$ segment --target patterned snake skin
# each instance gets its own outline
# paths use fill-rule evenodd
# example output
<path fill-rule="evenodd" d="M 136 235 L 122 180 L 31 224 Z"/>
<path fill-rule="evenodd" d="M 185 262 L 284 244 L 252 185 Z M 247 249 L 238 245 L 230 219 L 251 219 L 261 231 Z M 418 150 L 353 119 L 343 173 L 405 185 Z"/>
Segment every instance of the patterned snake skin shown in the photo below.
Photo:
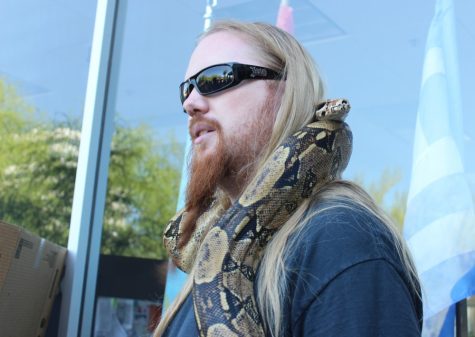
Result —
<path fill-rule="evenodd" d="M 178 242 L 181 231 L 180 224 L 187 212 L 181 211 L 168 224 L 164 237 L 165 244 L 178 267 L 189 273 L 194 265 L 194 282 L 192 291 L 196 321 L 202 337 L 223 336 L 266 336 L 254 295 L 253 286 L 257 267 L 267 243 L 273 235 L 288 219 L 304 199 L 309 197 L 314 191 L 327 182 L 338 179 L 348 163 L 352 147 L 352 134 L 344 120 L 350 109 L 349 103 L 344 99 L 326 101 L 318 106 L 316 113 L 316 121 L 309 124 L 288 138 L 274 153 L 254 179 L 247 187 L 238 201 L 225 211 L 212 206 L 210 210 L 198 219 L 196 229 L 187 245 L 179 249 Z"/>

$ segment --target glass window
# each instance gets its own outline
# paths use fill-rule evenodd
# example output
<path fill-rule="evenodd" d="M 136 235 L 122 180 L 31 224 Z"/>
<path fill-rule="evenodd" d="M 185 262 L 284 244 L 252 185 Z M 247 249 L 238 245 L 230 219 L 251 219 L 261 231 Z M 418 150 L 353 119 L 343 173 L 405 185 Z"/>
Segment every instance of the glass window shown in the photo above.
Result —
<path fill-rule="evenodd" d="M 95 13 L 95 1 L 89 0 L 79 3 L 66 3 L 26 1 L 3 1 L 0 5 L 0 39 L 1 43 L 0 68 L 0 219 L 23 227 L 62 246 L 67 245 L 79 145 L 82 115 L 87 79 Z"/>

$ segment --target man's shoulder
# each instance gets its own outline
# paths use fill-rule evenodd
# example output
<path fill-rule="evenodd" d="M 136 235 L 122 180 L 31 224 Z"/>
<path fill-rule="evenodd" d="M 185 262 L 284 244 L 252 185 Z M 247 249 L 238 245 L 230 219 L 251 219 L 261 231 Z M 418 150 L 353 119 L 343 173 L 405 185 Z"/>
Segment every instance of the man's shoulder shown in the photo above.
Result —
<path fill-rule="evenodd" d="M 323 245 L 329 250 L 331 245 L 335 249 L 344 248 L 348 249 L 352 247 L 375 257 L 382 255 L 387 248 L 391 250 L 394 246 L 394 235 L 389 223 L 385 222 L 368 208 L 349 200 L 332 200 L 321 203 L 313 203 L 307 211 L 303 219 L 304 223 L 302 227 L 302 232 L 298 234 L 302 235 L 301 239 L 307 241 L 310 246 Z"/>
<path fill-rule="evenodd" d="M 399 269 L 400 263 L 395 238 L 387 224 L 366 208 L 352 201 L 338 201 L 334 200 L 311 205 L 302 220 L 304 222 L 290 240 L 289 258 L 288 263 L 297 267 L 312 270 L 321 275 L 323 270 L 330 278 L 335 275 L 354 265 L 373 260 L 384 260 Z"/>
<path fill-rule="evenodd" d="M 295 328 L 308 309 L 312 305 L 322 306 L 329 297 L 332 303 L 340 303 L 347 300 L 341 295 L 343 290 L 349 292 L 360 291 L 358 303 L 363 303 L 371 289 L 376 289 L 382 285 L 389 284 L 399 285 L 403 294 L 409 291 L 411 298 L 415 298 L 403 263 L 398 252 L 398 240 L 388 226 L 377 216 L 369 210 L 351 201 L 332 201 L 311 205 L 303 219 L 299 230 L 290 238 L 286 257 L 287 277 L 289 293 L 288 305 L 291 324 Z"/>

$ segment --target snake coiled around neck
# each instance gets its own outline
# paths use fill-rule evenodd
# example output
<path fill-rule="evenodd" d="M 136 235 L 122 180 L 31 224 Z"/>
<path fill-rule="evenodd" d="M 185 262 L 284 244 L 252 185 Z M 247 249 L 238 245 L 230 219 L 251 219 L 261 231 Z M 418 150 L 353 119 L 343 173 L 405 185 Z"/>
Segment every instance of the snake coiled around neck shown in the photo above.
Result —
<path fill-rule="evenodd" d="M 181 231 L 180 225 L 186 216 L 186 210 L 180 211 L 168 224 L 164 237 L 165 244 L 176 265 L 187 273 L 193 269 L 193 285 L 192 292 L 195 315 L 201 337 L 224 336 L 265 336 L 265 328 L 258 310 L 253 288 L 258 265 L 267 244 L 275 233 L 282 226 L 305 199 L 309 197 L 320 187 L 329 182 L 340 178 L 349 161 L 352 149 L 352 132 L 344 121 L 351 107 L 346 99 L 324 101 L 318 106 L 315 113 L 315 120 L 286 139 L 275 151 L 248 185 L 239 199 L 226 210 L 220 209 L 218 205 L 212 204 L 211 208 L 198 219 L 195 231 L 186 245 L 182 246 L 178 244 Z"/>

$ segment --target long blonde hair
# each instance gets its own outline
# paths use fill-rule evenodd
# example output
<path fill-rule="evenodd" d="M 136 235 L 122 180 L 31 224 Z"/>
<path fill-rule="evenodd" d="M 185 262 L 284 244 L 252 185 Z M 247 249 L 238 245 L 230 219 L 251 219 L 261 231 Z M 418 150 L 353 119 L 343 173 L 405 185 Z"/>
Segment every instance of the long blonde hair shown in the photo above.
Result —
<path fill-rule="evenodd" d="M 255 172 L 258 172 L 264 163 L 285 139 L 307 124 L 314 118 L 315 108 L 324 98 L 324 87 L 322 79 L 310 54 L 289 34 L 271 25 L 263 23 L 245 23 L 233 21 L 223 21 L 214 23 L 200 39 L 218 32 L 226 32 L 238 35 L 253 45 L 263 66 L 282 71 L 286 81 L 280 81 L 276 91 L 281 103 L 277 108 L 273 130 L 268 144 L 262 155 L 255 161 Z M 306 221 L 301 218 L 311 202 L 306 200 L 276 234 L 266 248 L 259 271 L 257 289 L 258 306 L 268 332 L 276 337 L 280 336 L 282 327 L 282 306 L 286 291 L 285 272 L 285 257 L 289 250 L 286 244 L 290 235 L 303 228 Z M 411 280 L 417 280 L 413 265 L 402 240 L 397 232 L 383 213 L 360 188 L 353 184 L 340 182 L 339 184 L 331 183 L 315 193 L 312 200 L 323 200 L 327 198 L 350 198 L 365 208 L 386 224 L 393 235 L 394 239 Z M 154 337 L 160 337 L 192 289 L 193 269 L 182 291 L 168 310 L 154 333 Z M 221 200 L 221 204 L 229 204 L 229 200 L 224 195 Z"/>

